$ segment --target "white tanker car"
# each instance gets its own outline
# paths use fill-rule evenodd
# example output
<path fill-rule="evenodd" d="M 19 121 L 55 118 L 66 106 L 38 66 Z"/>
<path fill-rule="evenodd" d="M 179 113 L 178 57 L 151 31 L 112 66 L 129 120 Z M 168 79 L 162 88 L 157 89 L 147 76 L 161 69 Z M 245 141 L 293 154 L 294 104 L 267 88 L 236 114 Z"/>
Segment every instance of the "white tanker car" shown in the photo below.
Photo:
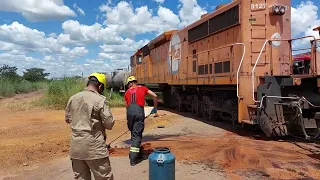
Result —
<path fill-rule="evenodd" d="M 126 81 L 129 76 L 130 76 L 130 72 L 126 69 L 118 69 L 116 70 L 110 74 L 107 74 L 107 88 L 112 88 L 112 91 L 121 92 L 125 92 L 126 88 Z"/>

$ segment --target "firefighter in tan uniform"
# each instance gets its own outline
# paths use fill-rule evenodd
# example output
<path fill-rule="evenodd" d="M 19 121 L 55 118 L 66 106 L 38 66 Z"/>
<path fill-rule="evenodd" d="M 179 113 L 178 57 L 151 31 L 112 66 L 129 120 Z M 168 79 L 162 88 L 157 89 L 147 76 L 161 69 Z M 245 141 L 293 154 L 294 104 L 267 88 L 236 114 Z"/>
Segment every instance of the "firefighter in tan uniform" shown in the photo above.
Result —
<path fill-rule="evenodd" d="M 87 89 L 72 96 L 67 103 L 65 121 L 70 124 L 71 130 L 70 155 L 75 179 L 91 180 L 91 172 L 92 172 L 96 180 L 113 180 L 113 174 L 111 170 L 111 165 L 109 159 L 109 153 L 105 142 L 106 140 L 106 136 L 105 129 L 111 130 L 114 124 L 114 118 L 107 104 L 106 98 L 102 94 L 106 85 L 106 75 L 98 73 L 93 73 L 88 78 Z"/>

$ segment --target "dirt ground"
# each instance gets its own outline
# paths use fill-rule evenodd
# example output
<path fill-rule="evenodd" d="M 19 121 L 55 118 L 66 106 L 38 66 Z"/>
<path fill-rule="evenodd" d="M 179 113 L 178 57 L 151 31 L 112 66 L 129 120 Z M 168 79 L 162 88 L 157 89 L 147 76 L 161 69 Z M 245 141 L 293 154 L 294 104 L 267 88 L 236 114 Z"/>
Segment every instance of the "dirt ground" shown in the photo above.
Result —
<path fill-rule="evenodd" d="M 40 92 L 31 93 L 22 95 L 18 95 L 12 98 L 2 99 L 0 101 L 0 153 L 0 171 L 5 170 L 7 171 L 45 161 L 49 161 L 58 158 L 68 156 L 70 131 L 68 124 L 64 123 L 64 110 L 51 110 L 39 108 L 34 108 L 30 105 L 31 109 L 16 110 L 16 108 L 12 109 L 12 104 L 18 104 L 22 106 L 27 104 L 38 98 L 42 98 Z M 112 108 L 111 110 L 115 118 L 116 122 L 112 131 L 107 131 L 107 143 L 127 130 L 126 117 L 125 108 Z M 146 121 L 146 125 L 145 129 L 152 128 L 158 124 L 165 125 L 169 125 L 170 119 L 176 115 L 173 113 L 168 112 L 165 114 L 163 113 L 153 121 Z"/>
<path fill-rule="evenodd" d="M 151 153 L 153 148 L 165 145 L 170 148 L 176 157 L 177 161 L 187 164 L 199 164 L 206 165 L 208 171 L 213 169 L 221 171 L 225 173 L 229 179 L 244 179 L 256 177 L 252 179 L 320 179 L 320 148 L 311 144 L 280 141 L 261 139 L 256 139 L 249 135 L 244 135 L 235 133 L 214 125 L 203 128 L 200 121 L 165 110 L 159 110 L 159 117 L 149 117 L 146 121 L 144 144 L 146 153 Z M 25 95 L 20 95 L 19 99 L 15 98 L 4 99 L 0 100 L 0 172 L 6 173 L 19 169 L 27 168 L 40 163 L 53 161 L 59 159 L 68 157 L 70 129 L 64 121 L 64 111 L 60 110 L 36 109 L 32 108 L 25 110 L 13 109 L 6 105 L 14 102 L 25 105 L 32 101 L 29 99 L 40 98 L 41 92 Z M 112 108 L 112 112 L 116 118 L 116 123 L 113 131 L 107 131 L 107 136 L 108 142 L 127 130 L 124 108 Z M 127 156 L 128 152 L 128 148 L 124 148 L 130 145 L 128 133 L 113 144 L 110 150 L 111 156 Z M 154 133 L 160 133 L 164 136 L 158 136 Z M 156 128 L 160 125 L 166 128 Z"/>

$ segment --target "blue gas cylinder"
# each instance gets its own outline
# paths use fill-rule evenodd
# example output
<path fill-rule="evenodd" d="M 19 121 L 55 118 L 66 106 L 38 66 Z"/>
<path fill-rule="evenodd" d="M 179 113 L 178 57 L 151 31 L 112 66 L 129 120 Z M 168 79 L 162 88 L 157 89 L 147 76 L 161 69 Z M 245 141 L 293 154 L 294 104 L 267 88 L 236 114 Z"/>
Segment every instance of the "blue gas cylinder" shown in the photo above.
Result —
<path fill-rule="evenodd" d="M 152 154 L 149 155 L 149 180 L 175 180 L 175 156 L 170 152 L 169 148 L 163 147 L 158 147 L 157 149 L 156 147 Z"/>

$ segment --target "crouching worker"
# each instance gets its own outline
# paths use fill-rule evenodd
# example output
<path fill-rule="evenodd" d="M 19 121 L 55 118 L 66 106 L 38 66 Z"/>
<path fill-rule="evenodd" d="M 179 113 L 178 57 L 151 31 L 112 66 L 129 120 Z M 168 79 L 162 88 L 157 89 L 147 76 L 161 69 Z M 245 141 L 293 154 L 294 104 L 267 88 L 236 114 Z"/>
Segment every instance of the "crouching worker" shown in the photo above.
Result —
<path fill-rule="evenodd" d="M 74 95 L 68 100 L 65 117 L 65 121 L 70 124 L 71 130 L 70 152 L 70 156 L 75 179 L 87 180 L 91 180 L 91 172 L 92 172 L 96 180 L 112 180 L 114 179 L 109 158 L 109 153 L 106 146 L 106 129 L 111 130 L 114 125 L 114 119 L 107 104 L 106 98 L 102 94 L 106 85 L 106 75 L 98 73 L 93 73 L 88 78 L 87 87 L 81 92 Z"/>
<path fill-rule="evenodd" d="M 155 114 L 157 117 L 157 95 L 146 87 L 144 86 L 137 85 L 137 81 L 135 77 L 131 76 L 127 78 L 128 89 L 125 93 L 125 98 L 127 109 L 127 122 L 128 128 L 131 132 L 131 146 L 129 154 L 130 163 L 131 167 L 137 164 L 137 160 L 139 153 L 141 156 L 140 148 L 144 126 L 145 113 L 144 110 L 145 99 L 145 95 L 149 95 L 153 97 L 154 108 L 152 109 L 151 114 Z"/>

